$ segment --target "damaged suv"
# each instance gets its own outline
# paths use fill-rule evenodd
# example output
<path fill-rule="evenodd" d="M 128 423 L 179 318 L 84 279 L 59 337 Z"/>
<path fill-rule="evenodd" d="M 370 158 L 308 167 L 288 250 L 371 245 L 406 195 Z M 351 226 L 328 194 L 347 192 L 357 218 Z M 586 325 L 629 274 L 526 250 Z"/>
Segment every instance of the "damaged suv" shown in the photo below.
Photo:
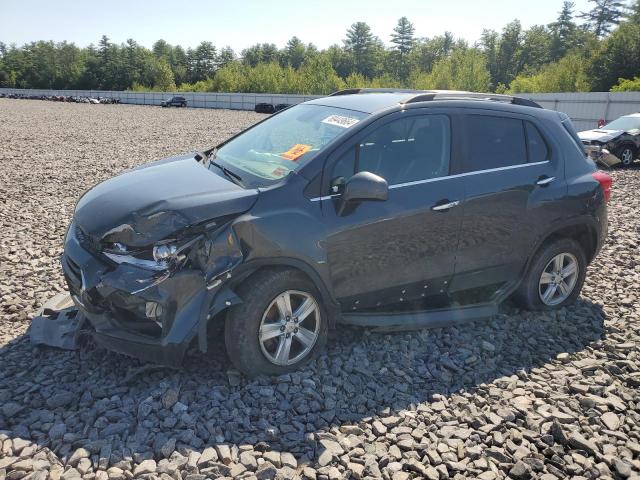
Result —
<path fill-rule="evenodd" d="M 429 327 L 496 314 L 498 304 L 510 296 L 529 309 L 557 309 L 573 302 L 581 291 L 587 265 L 599 251 L 606 233 L 611 179 L 586 157 L 568 118 L 527 100 L 504 96 L 454 92 L 352 89 L 285 109 L 210 150 L 166 159 L 140 166 L 93 187 L 78 202 L 65 241 L 62 265 L 72 298 L 84 321 L 80 328 L 108 349 L 164 364 L 179 364 L 192 341 L 206 352 L 213 323 L 222 322 L 227 353 L 237 368 L 248 374 L 278 374 L 295 369 L 323 348 L 329 329 L 344 324 L 391 328 Z"/>

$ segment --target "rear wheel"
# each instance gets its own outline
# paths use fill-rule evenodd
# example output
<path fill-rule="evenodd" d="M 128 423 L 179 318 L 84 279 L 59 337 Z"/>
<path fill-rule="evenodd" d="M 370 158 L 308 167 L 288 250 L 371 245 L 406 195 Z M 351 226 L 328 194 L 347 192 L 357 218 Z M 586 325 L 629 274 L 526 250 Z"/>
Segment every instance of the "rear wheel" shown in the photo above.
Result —
<path fill-rule="evenodd" d="M 520 286 L 514 295 L 514 299 L 521 307 L 533 310 L 544 310 L 557 309 L 573 303 L 580 293 L 586 274 L 586 262 L 585 255 L 580 245 L 572 239 L 562 238 L 544 245 L 535 256 Z"/>
<path fill-rule="evenodd" d="M 326 342 L 328 322 L 315 285 L 302 273 L 292 270 L 272 270 L 256 274 L 243 284 L 238 292 L 244 302 L 229 310 L 225 325 L 225 341 L 228 354 L 235 367 L 249 376 L 263 374 L 281 374 L 295 370 L 315 356 L 323 347 Z"/>
<path fill-rule="evenodd" d="M 634 160 L 635 153 L 633 148 L 628 145 L 623 145 L 616 150 L 616 156 L 621 160 L 623 167 L 628 167 L 632 165 Z"/>

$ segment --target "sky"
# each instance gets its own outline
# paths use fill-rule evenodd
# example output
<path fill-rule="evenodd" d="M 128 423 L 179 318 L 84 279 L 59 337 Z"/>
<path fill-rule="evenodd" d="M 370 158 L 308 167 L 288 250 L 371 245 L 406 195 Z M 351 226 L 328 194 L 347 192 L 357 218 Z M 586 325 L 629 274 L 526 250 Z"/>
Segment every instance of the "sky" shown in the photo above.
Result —
<path fill-rule="evenodd" d="M 95 2 L 91 0 L 0 0 L 0 42 L 19 45 L 36 40 L 70 41 L 81 47 L 97 43 L 104 33 L 116 44 L 131 38 L 148 48 L 161 37 L 171 44 L 179 44 L 186 48 L 195 46 L 205 39 L 219 48 L 229 45 L 237 52 L 255 43 L 269 42 L 281 47 L 294 35 L 321 48 L 343 41 L 348 26 L 357 21 L 365 21 L 371 26 L 373 33 L 387 43 L 398 18 L 406 15 L 415 26 L 417 37 L 429 37 L 450 31 L 458 38 L 463 38 L 472 43 L 478 40 L 484 28 L 499 30 L 511 20 L 518 18 L 525 28 L 535 24 L 547 24 L 555 20 L 563 0 L 466 0 L 444 1 L 422 0 L 270 0 L 192 0 L 173 1 L 159 0 L 110 0 L 106 2 Z M 590 9 L 588 0 L 574 0 L 576 13 Z"/>

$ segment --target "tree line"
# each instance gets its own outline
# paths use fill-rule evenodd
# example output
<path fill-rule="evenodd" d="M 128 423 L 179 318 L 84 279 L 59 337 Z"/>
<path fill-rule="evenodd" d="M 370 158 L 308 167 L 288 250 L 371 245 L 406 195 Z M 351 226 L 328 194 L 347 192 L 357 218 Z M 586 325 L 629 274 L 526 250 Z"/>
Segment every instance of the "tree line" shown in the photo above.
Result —
<path fill-rule="evenodd" d="M 237 54 L 229 47 L 217 49 L 212 42 L 204 41 L 194 48 L 184 48 L 159 39 L 149 50 L 132 39 L 117 45 L 104 35 L 97 44 L 82 48 L 68 42 L 36 41 L 21 46 L 0 44 L 0 87 L 68 89 L 191 91 L 324 94 L 344 88 L 365 87 L 403 87 L 425 89 L 451 89 L 505 93 L 583 91 L 617 91 L 640 90 L 640 0 L 635 0 L 628 4 L 618 0 L 590 0 L 593 8 L 585 12 L 576 12 L 573 2 L 564 1 L 555 22 L 524 29 L 518 20 L 511 21 L 500 31 L 484 30 L 479 40 L 472 44 L 447 33 L 427 38 L 416 38 L 414 26 L 407 17 L 400 18 L 390 35 L 389 47 L 363 22 L 356 22 L 348 29 L 343 42 L 321 50 L 293 36 L 282 49 L 271 43 L 256 44 Z"/>

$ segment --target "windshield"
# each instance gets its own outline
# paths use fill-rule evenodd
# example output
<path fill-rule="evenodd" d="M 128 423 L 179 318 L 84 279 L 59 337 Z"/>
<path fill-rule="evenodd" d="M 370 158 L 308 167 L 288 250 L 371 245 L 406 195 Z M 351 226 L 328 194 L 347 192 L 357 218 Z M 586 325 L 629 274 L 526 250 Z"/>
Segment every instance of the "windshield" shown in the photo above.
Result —
<path fill-rule="evenodd" d="M 299 169 L 308 162 L 330 142 L 347 131 L 351 127 L 367 116 L 366 113 L 339 108 L 316 105 L 301 104 L 287 109 L 241 134 L 218 149 L 215 155 L 215 162 L 240 177 L 243 185 L 251 188 L 269 185 L 278 181 L 290 173 Z"/>
<path fill-rule="evenodd" d="M 604 126 L 603 129 L 612 130 L 622 130 L 627 131 L 636 129 L 640 129 L 640 116 L 623 116 Z"/>

